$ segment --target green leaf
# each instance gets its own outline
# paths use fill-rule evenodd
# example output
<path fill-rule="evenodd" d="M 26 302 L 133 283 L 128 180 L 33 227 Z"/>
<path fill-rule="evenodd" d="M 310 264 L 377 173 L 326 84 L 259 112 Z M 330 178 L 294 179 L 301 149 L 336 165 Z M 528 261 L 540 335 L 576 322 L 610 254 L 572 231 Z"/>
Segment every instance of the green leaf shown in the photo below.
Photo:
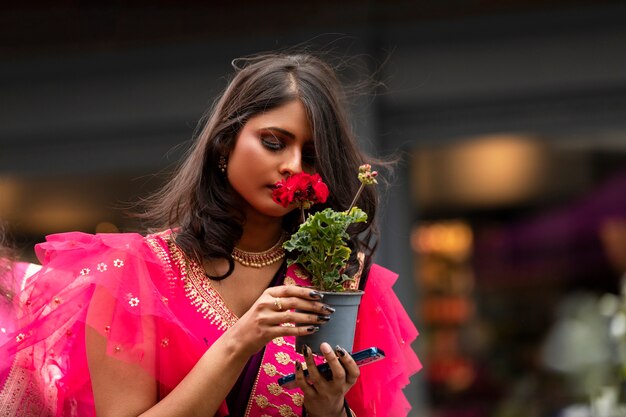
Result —
<path fill-rule="evenodd" d="M 301 224 L 296 232 L 283 245 L 286 251 L 297 253 L 297 258 L 288 260 L 288 265 L 298 263 L 312 275 L 312 284 L 320 290 L 331 291 L 343 291 L 343 284 L 351 278 L 340 272 L 344 270 L 351 253 L 350 248 L 346 245 L 349 238 L 347 230 L 351 223 L 367 222 L 367 214 L 357 207 L 353 207 L 349 212 L 337 212 L 329 208 L 307 216 L 306 221 Z"/>

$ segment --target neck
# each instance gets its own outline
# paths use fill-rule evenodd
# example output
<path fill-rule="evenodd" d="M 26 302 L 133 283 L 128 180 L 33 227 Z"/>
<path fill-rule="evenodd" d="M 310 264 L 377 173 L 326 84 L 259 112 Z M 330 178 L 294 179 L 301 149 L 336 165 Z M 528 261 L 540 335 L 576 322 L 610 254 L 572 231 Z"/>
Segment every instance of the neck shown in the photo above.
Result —
<path fill-rule="evenodd" d="M 240 240 L 236 245 L 236 247 L 244 251 L 259 252 L 266 250 L 274 245 L 282 235 L 282 218 L 271 219 L 270 221 L 252 221 L 248 218 L 244 227 L 243 234 Z"/>

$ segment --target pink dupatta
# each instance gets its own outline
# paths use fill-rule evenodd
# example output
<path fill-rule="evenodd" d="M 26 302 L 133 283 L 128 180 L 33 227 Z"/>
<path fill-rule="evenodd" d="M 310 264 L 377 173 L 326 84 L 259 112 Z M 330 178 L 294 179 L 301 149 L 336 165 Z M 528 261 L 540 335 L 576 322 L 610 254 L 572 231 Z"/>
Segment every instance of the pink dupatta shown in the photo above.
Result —
<path fill-rule="evenodd" d="M 43 401 L 49 405 L 50 415 L 65 416 L 94 416 L 93 397 L 86 360 L 84 337 L 85 326 L 90 326 L 108 339 L 107 353 L 120 360 L 139 364 L 158 381 L 162 398 L 180 382 L 206 350 L 237 318 L 228 308 L 198 267 L 173 244 L 169 232 L 143 237 L 137 234 L 106 234 L 92 235 L 75 232 L 50 236 L 35 249 L 43 267 L 21 294 L 16 305 L 18 328 L 0 348 L 0 358 L 16 358 L 14 365 L 25 372 L 43 376 L 38 383 L 46 388 Z M 402 392 L 410 375 L 420 368 L 419 362 L 410 346 L 417 332 L 392 291 L 396 275 L 374 264 L 371 269 L 359 314 L 354 349 L 377 346 L 385 351 L 388 359 L 364 368 L 357 384 L 348 394 L 349 405 L 359 416 L 405 416 L 410 408 Z M 303 360 L 295 351 L 293 338 L 278 338 L 268 344 L 247 406 L 246 417 L 300 415 L 303 398 L 299 390 L 283 390 L 276 382 L 281 375 L 293 372 L 294 359 Z M 289 268 L 284 284 L 308 285 L 308 278 L 296 268 Z M 225 404 L 217 415 L 227 416 Z M 34 390 L 32 397 L 43 396 Z"/>

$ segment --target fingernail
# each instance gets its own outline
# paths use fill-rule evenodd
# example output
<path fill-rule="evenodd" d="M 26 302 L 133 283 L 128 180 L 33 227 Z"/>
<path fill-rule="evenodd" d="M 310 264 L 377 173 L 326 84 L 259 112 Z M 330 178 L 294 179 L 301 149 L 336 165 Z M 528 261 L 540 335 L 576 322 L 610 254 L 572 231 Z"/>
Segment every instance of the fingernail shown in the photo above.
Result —
<path fill-rule="evenodd" d="M 332 349 L 328 343 L 323 343 L 320 345 L 320 349 L 323 354 L 328 354 L 332 352 Z"/>
<path fill-rule="evenodd" d="M 295 362 L 295 367 L 296 371 L 300 371 L 302 367 L 301 363 L 297 360 Z"/>
<path fill-rule="evenodd" d="M 309 333 L 313 333 L 319 330 L 319 327 L 317 326 L 310 326 L 306 328 Z"/>
<path fill-rule="evenodd" d="M 344 357 L 346 353 L 345 350 L 338 345 L 335 347 L 335 351 L 338 356 Z"/>
<path fill-rule="evenodd" d="M 317 299 L 321 299 L 323 298 L 323 294 L 322 294 L 317 291 L 314 290 L 309 293 L 310 298 L 311 297 Z"/>
<path fill-rule="evenodd" d="M 334 313 L 336 310 L 333 308 L 327 305 L 324 305 L 322 308 L 325 310 L 331 312 L 329 313 Z"/>
<path fill-rule="evenodd" d="M 326 315 L 318 315 L 318 321 L 321 321 L 326 322 L 330 320 L 330 316 Z"/>
<path fill-rule="evenodd" d="M 308 345 L 304 344 L 302 347 L 302 353 L 305 358 L 308 357 L 309 352 L 309 348 Z M 312 325 L 311 327 L 313 327 Z"/>

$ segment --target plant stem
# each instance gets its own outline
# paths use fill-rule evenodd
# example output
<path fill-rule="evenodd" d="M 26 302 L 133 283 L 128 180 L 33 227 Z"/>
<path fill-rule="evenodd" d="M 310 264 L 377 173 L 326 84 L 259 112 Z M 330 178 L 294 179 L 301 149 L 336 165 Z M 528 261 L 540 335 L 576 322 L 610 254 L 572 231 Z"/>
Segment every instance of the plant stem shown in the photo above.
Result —
<path fill-rule="evenodd" d="M 361 185 L 356 194 L 349 207 L 346 211 L 346 213 L 350 214 L 351 209 L 355 206 L 358 199 L 361 193 L 365 186 L 364 182 L 363 184 L 362 182 Z"/>
<path fill-rule="evenodd" d="M 300 206 L 301 212 L 301 222 L 304 223 L 305 221 L 305 211 L 303 206 Z"/>

